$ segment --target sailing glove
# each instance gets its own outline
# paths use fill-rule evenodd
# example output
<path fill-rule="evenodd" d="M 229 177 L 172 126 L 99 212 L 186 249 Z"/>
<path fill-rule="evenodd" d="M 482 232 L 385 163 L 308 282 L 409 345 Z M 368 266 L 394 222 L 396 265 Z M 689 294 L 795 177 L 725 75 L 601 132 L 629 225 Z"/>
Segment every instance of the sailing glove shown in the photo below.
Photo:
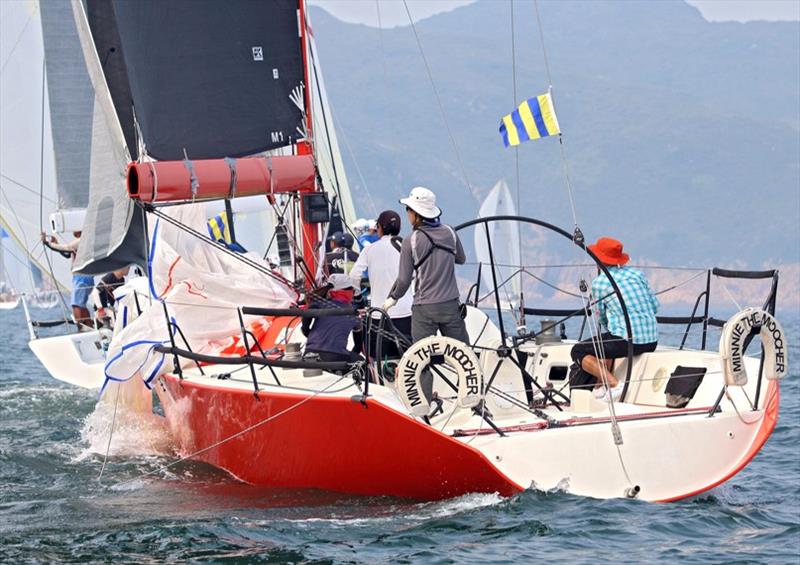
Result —
<path fill-rule="evenodd" d="M 391 308 L 397 303 L 397 300 L 393 298 L 390 297 L 383 303 L 382 308 L 384 311 L 388 311 Z"/>

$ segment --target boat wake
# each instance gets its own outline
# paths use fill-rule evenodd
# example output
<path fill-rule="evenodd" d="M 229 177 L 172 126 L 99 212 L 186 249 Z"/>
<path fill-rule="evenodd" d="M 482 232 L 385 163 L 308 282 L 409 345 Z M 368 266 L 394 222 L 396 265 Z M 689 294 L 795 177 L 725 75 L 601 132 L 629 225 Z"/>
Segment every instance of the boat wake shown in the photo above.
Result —
<path fill-rule="evenodd" d="M 374 506 L 368 506 L 356 505 L 352 507 L 353 516 L 349 516 L 341 512 L 336 514 L 323 517 L 286 518 L 286 522 L 301 523 L 324 523 L 334 527 L 373 526 L 377 523 L 384 522 L 397 523 L 398 516 L 402 516 L 402 521 L 410 525 L 431 520 L 448 518 L 469 512 L 497 505 L 508 500 L 495 493 L 473 493 L 442 501 L 413 504 L 394 504 Z M 365 517 L 365 513 L 373 514 Z"/>

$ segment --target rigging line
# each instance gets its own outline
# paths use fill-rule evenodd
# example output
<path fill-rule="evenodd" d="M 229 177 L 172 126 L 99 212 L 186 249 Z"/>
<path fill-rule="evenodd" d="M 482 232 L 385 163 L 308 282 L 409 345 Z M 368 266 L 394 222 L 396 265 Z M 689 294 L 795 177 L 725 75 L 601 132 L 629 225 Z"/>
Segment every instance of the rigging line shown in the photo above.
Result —
<path fill-rule="evenodd" d="M 533 278 L 545 285 L 561 293 L 571 296 L 579 298 L 581 297 L 581 295 L 564 289 L 550 283 L 542 278 L 537 276 L 530 272 L 525 269 L 522 269 L 522 273 L 523 272 Z"/>
<path fill-rule="evenodd" d="M 329 155 L 330 155 L 332 172 L 333 172 L 335 192 L 340 204 L 343 200 L 341 194 L 341 188 L 339 180 L 338 172 L 334 156 L 324 102 L 322 95 L 321 86 L 318 74 L 316 58 L 314 50 L 310 41 L 308 45 L 311 58 L 318 99 L 322 115 L 322 122 L 324 126 Z M 313 115 L 313 102 L 310 111 Z"/>
<path fill-rule="evenodd" d="M 575 227 L 579 225 L 572 187 L 568 164 L 564 147 L 563 134 L 559 132 L 558 137 L 558 142 L 563 171 L 565 179 L 568 197 Z M 553 84 L 546 47 L 541 19 L 539 9 L 539 4 L 538 0 L 534 0 L 534 5 L 538 29 L 538 33 L 542 49 L 542 54 L 548 82 L 548 92 L 552 95 Z M 554 100 L 552 105 L 555 106 Z"/>
<path fill-rule="evenodd" d="M 43 56 L 42 67 L 42 82 L 41 105 L 40 134 L 40 160 L 39 183 L 39 227 L 40 235 L 44 233 L 43 209 L 44 205 L 44 141 L 45 119 L 45 101 L 46 77 L 46 60 Z M 59 301 L 65 323 L 69 318 L 69 309 L 63 294 L 59 293 Z M 54 271 L 50 257 L 42 242 L 42 251 L 45 256 L 51 278 L 56 281 Z"/>
<path fill-rule="evenodd" d="M 689 278 L 679 283 L 677 283 L 672 286 L 666 288 L 655 293 L 656 295 L 660 295 L 669 292 L 687 284 L 692 281 L 705 274 L 705 271 L 701 271 Z"/>
<path fill-rule="evenodd" d="M 743 309 L 720 277 L 716 276 L 715 278 L 719 283 L 728 296 L 733 302 L 740 312 Z"/>
<path fill-rule="evenodd" d="M 334 126 L 341 135 L 347 149 L 349 155 L 356 169 L 356 171 L 367 195 L 373 213 L 377 218 L 378 211 L 373 198 L 363 175 L 361 169 L 355 156 L 344 129 L 341 125 L 337 118 L 337 114 L 331 108 L 331 114 L 334 122 Z"/>
<path fill-rule="evenodd" d="M 512 108 L 517 106 L 517 83 L 516 60 L 515 33 L 514 0 L 509 0 L 510 5 L 511 25 L 511 44 L 512 66 L 513 101 Z M 520 170 L 519 145 L 515 145 L 514 149 L 516 176 L 516 208 L 518 212 L 521 210 L 520 179 Z M 518 242 L 520 253 L 520 262 L 523 247 L 521 231 L 517 225 Z"/>
<path fill-rule="evenodd" d="M 115 398 L 114 406 L 108 440 L 100 472 L 96 480 L 101 481 L 103 475 L 106 467 L 111 445 L 116 418 L 118 402 L 122 383 L 117 383 L 117 390 Z"/>
<path fill-rule="evenodd" d="M 383 37 L 381 16 L 380 5 L 380 0 L 375 0 L 376 11 L 379 36 L 379 44 L 381 52 L 381 56 L 383 69 L 384 87 L 388 81 L 388 74 L 386 62 L 385 51 Z"/>
<path fill-rule="evenodd" d="M 602 383 L 606 390 L 605 396 L 607 400 L 611 423 L 613 439 L 622 470 L 629 485 L 633 486 L 633 482 L 628 473 L 621 451 L 620 444 L 622 440 L 616 415 L 613 396 L 608 382 L 604 350 L 602 346 L 602 335 L 599 320 L 593 318 L 589 325 L 593 350 L 599 363 Z M 587 291 L 579 287 L 581 292 L 585 310 L 587 317 L 589 316 L 589 305 L 590 299 L 587 295 Z M 619 444 L 616 437 L 619 436 Z"/>
<path fill-rule="evenodd" d="M 24 36 L 25 32 L 33 18 L 36 14 L 38 10 L 38 3 L 34 9 L 29 16 L 14 44 L 10 51 L 8 56 L 0 68 L 0 76 L 3 73 L 7 65 L 11 59 L 16 49 Z"/>
<path fill-rule="evenodd" d="M 553 269 L 557 268 L 561 269 L 576 268 L 596 267 L 596 263 L 578 263 L 556 264 L 540 264 L 524 265 L 501 263 L 496 261 L 494 266 L 503 267 L 511 267 L 529 269 Z M 685 271 L 698 272 L 703 274 L 710 269 L 706 268 L 669 266 L 642 265 L 632 263 L 627 266 L 640 269 L 654 270 Z M 489 265 L 489 262 L 471 261 L 467 261 L 463 265 Z"/>
<path fill-rule="evenodd" d="M 114 485 L 120 487 L 141 479 L 166 470 L 180 463 L 209 451 L 225 443 L 242 436 L 259 427 L 270 422 L 287 413 L 299 407 L 325 392 L 349 376 L 349 372 L 323 388 L 317 391 L 300 401 L 275 414 L 268 417 L 231 435 L 208 446 L 183 457 L 168 464 L 148 472 L 136 478 Z"/>
<path fill-rule="evenodd" d="M 38 197 L 40 197 L 40 192 L 30 188 L 27 186 L 4 174 L 0 173 L 0 177 L 1 177 L 8 181 Z M 51 204 L 55 205 L 58 203 L 54 200 L 49 197 L 41 196 Z"/>
<path fill-rule="evenodd" d="M 523 271 L 522 269 L 518 269 L 499 283 L 497 286 L 497 289 L 503 288 L 506 294 L 506 298 L 508 298 L 508 288 L 506 285 L 513 280 L 515 276 Z M 481 297 L 477 297 L 477 302 L 482 302 L 495 293 L 493 288 Z"/>
<path fill-rule="evenodd" d="M 552 81 L 544 36 L 543 31 L 543 27 L 541 21 L 538 4 L 538 0 L 534 0 L 534 4 L 535 10 L 540 41 L 542 48 L 543 57 L 548 83 L 548 84 L 552 86 Z"/>
<path fill-rule="evenodd" d="M 752 425 L 762 420 L 765 415 L 764 411 L 753 420 L 749 421 L 744 418 L 738 409 L 728 389 L 728 385 L 725 385 L 725 395 L 735 412 L 741 422 L 746 425 Z M 744 389 L 741 390 L 744 392 Z"/>
<path fill-rule="evenodd" d="M 440 112 L 458 163 L 461 172 L 469 192 L 473 198 L 477 200 L 468 177 L 461 158 L 456 141 L 453 135 L 437 88 L 426 56 L 419 36 L 408 6 L 407 0 L 403 0 L 403 4 L 406 12 L 422 59 Z"/>
<path fill-rule="evenodd" d="M 265 266 L 260 265 L 245 256 L 235 252 L 229 249 L 223 245 L 210 239 L 207 235 L 203 234 L 165 214 L 154 208 L 150 212 L 167 222 L 193 236 L 238 260 L 244 264 L 269 277 L 286 284 L 285 280 L 274 273 Z"/>

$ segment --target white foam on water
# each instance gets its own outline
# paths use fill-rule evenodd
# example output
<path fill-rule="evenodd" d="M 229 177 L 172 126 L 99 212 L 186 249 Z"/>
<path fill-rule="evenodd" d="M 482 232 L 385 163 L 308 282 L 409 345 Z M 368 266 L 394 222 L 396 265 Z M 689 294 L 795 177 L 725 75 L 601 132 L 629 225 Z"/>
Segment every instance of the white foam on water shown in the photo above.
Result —
<path fill-rule="evenodd" d="M 422 519 L 447 517 L 456 514 L 477 509 L 496 505 L 508 499 L 501 496 L 497 493 L 473 493 L 440 502 L 425 504 L 430 508 L 431 513 L 422 517 Z"/>
<path fill-rule="evenodd" d="M 165 418 L 152 413 L 152 403 L 149 390 L 145 389 L 146 393 L 134 390 L 132 394 L 130 388 L 125 382 L 122 386 L 126 387 L 118 397 L 114 389 L 107 391 L 84 421 L 81 431 L 81 438 L 86 447 L 75 459 L 80 461 L 97 454 L 102 455 L 126 457 L 141 456 L 157 456 L 172 455 L 174 451 L 174 443 Z"/>
<path fill-rule="evenodd" d="M 78 398 L 92 395 L 94 393 L 86 389 L 66 388 L 58 386 L 40 385 L 25 385 L 23 386 L 11 386 L 0 389 L 0 400 L 13 399 L 17 397 L 27 400 L 31 398 L 38 398 L 39 395 L 46 399 L 73 397 Z"/>
<path fill-rule="evenodd" d="M 465 512 L 495 505 L 507 500 L 496 493 L 474 493 L 442 501 L 422 503 L 411 506 L 390 506 L 377 511 L 381 514 L 373 517 L 348 518 L 339 516 L 334 516 L 327 518 L 286 519 L 287 522 L 302 524 L 324 523 L 336 526 L 348 526 L 371 525 L 386 522 L 397 522 L 399 516 L 405 522 L 420 522 L 435 519 L 448 517 Z"/>

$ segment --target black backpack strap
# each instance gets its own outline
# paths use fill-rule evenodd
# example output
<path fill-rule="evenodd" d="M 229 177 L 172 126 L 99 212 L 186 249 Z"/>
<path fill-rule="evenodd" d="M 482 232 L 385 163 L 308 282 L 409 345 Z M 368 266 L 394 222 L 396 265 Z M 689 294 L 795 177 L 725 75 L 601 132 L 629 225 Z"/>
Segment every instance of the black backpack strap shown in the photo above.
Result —
<path fill-rule="evenodd" d="M 399 236 L 392 236 L 390 240 L 391 244 L 396 251 L 400 252 L 401 250 L 403 238 Z"/>
<path fill-rule="evenodd" d="M 413 233 L 422 233 L 429 241 L 431 245 L 430 247 L 422 257 L 417 260 L 413 267 L 415 271 L 429 258 L 433 251 L 437 249 L 445 251 L 454 256 L 456 255 L 456 250 L 445 246 L 440 245 L 433 241 L 433 239 L 425 230 L 419 229 Z M 412 239 L 412 246 L 414 242 Z"/>

